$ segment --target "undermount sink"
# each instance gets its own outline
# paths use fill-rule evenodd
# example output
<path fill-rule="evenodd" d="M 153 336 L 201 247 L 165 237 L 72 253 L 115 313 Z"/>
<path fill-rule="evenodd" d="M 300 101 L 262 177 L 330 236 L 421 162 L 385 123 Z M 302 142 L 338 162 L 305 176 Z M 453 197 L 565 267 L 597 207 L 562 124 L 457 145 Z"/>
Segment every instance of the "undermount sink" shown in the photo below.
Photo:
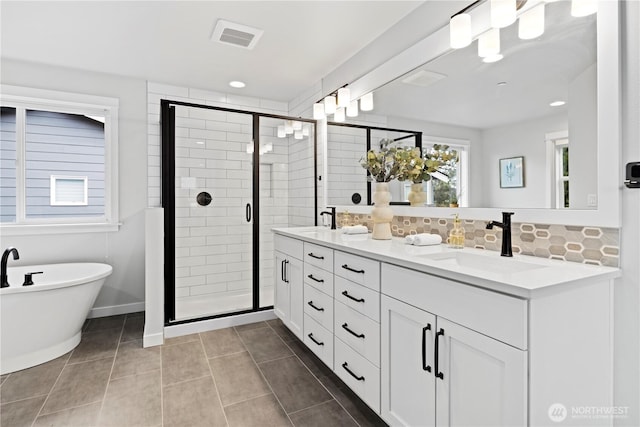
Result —
<path fill-rule="evenodd" d="M 493 273 L 506 274 L 523 272 L 536 269 L 545 268 L 545 265 L 536 264 L 505 257 L 480 255 L 466 252 L 448 252 L 436 254 L 424 255 L 424 257 L 437 262 L 442 265 L 461 267 Z"/>

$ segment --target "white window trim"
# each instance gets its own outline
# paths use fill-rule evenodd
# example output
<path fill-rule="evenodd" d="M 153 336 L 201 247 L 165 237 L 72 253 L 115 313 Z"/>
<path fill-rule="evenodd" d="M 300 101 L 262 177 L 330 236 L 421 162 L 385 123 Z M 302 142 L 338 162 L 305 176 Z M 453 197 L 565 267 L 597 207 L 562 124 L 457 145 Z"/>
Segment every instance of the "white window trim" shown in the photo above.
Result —
<path fill-rule="evenodd" d="M 422 141 L 423 147 L 427 145 L 434 144 L 448 145 L 452 149 L 457 150 L 459 155 L 459 159 L 457 170 L 457 191 L 458 205 L 461 207 L 469 207 L 469 193 L 470 157 L 470 152 L 471 144 L 469 140 L 423 135 Z"/>
<path fill-rule="evenodd" d="M 560 209 L 564 209 L 563 202 L 559 204 L 560 196 L 558 177 L 562 175 L 560 169 L 560 175 L 558 175 L 557 154 L 557 146 L 556 141 L 561 140 L 568 139 L 569 135 L 568 130 L 562 130 L 564 131 L 552 132 L 545 134 L 546 156 L 546 196 L 547 204 L 546 208 Z"/>
<path fill-rule="evenodd" d="M 24 140 L 25 126 L 23 118 L 18 113 L 16 123 L 17 144 L 16 183 L 17 188 L 16 207 L 16 223 L 0 223 L 0 233 L 7 235 L 22 235 L 117 231 L 119 226 L 118 207 L 118 120 L 119 99 L 112 98 L 7 85 L 0 85 L 0 103 L 4 106 L 29 109 L 38 109 L 57 112 L 87 115 L 104 116 L 105 148 L 105 216 L 86 218 L 49 218 L 27 219 L 24 211 L 25 205 L 25 151 Z"/>
<path fill-rule="evenodd" d="M 84 176 L 50 175 L 50 206 L 88 206 L 88 177 Z M 66 180 L 83 181 L 83 200 L 74 202 L 66 201 L 58 201 L 56 197 L 57 193 L 57 186 L 59 181 Z"/>

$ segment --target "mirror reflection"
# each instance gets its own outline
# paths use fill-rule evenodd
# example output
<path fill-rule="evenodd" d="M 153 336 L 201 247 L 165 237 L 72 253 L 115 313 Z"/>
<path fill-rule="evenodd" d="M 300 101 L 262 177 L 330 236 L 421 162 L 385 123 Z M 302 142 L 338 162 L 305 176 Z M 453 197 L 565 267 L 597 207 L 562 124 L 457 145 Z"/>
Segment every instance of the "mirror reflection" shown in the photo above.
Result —
<path fill-rule="evenodd" d="M 486 64 L 478 55 L 476 42 L 465 48 L 452 51 L 403 75 L 375 91 L 375 115 L 388 127 L 422 132 L 422 144 L 426 149 L 434 144 L 446 144 L 460 152 L 455 196 L 462 207 L 592 209 L 597 208 L 597 178 L 596 15 L 577 18 L 571 16 L 569 2 L 546 3 L 544 35 L 532 40 L 519 40 L 517 24 L 503 29 L 500 33 L 502 60 Z M 366 171 L 358 164 L 367 149 L 364 135 L 354 130 L 349 143 L 350 155 L 344 154 L 346 143 L 339 138 L 328 137 L 329 163 L 353 169 L 354 175 L 349 190 L 344 179 L 338 177 L 328 182 L 329 204 L 352 205 L 351 196 L 356 191 L 364 194 L 366 186 Z M 500 165 L 519 165 L 522 176 L 515 176 L 517 185 L 504 185 L 506 169 Z M 395 199 L 404 201 L 401 187 Z M 508 160 L 522 158 L 516 163 Z M 329 125 L 329 135 L 334 131 Z"/>

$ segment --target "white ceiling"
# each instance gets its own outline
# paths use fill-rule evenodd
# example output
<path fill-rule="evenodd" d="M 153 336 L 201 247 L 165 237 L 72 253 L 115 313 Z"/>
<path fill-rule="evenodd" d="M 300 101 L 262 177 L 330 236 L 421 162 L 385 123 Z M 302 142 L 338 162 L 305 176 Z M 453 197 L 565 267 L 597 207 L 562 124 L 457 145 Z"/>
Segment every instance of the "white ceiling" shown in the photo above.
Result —
<path fill-rule="evenodd" d="M 7 58 L 136 77 L 147 80 L 266 98 L 281 101 L 289 101 L 310 87 L 417 7 L 424 1 L 126 1 L 4 1 L 0 2 L 2 58 Z M 218 18 L 261 29 L 265 32 L 253 51 L 210 41 L 210 37 Z M 233 89 L 228 86 L 230 80 L 243 80 L 248 86 L 244 89 Z"/>

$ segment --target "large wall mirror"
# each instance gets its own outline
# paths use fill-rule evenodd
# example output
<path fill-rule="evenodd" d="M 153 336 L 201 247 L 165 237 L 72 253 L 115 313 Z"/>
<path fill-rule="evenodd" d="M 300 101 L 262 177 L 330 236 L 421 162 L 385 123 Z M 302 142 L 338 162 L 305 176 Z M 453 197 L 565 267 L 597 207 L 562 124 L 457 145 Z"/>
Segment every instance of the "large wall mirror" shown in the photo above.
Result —
<path fill-rule="evenodd" d="M 361 95 L 373 90 L 375 103 L 374 115 L 385 118 L 388 127 L 422 132 L 424 144 L 449 142 L 464 152 L 459 169 L 466 183 L 459 186 L 457 198 L 469 217 L 486 215 L 487 209 L 517 210 L 519 219 L 553 222 L 618 226 L 619 196 L 619 144 L 618 7 L 612 2 L 600 2 L 598 14 L 573 18 L 569 0 L 545 3 L 545 33 L 532 40 L 520 40 L 517 23 L 500 30 L 501 60 L 485 63 L 478 55 L 477 41 L 462 49 L 450 50 L 448 28 L 442 29 L 352 84 L 352 92 Z M 487 14 L 487 2 L 479 5 L 474 12 L 477 21 Z M 338 201 L 334 194 L 338 188 L 327 182 L 327 201 Z M 427 208 L 421 214 L 444 216 L 449 212 L 436 212 Z M 338 152 L 331 139 L 327 139 L 328 153 Z M 417 52 L 428 61 L 420 64 L 415 58 Z M 487 30 L 475 24 L 476 36 Z M 530 0 L 524 4 L 530 8 L 541 2 Z M 356 163 L 366 150 L 363 142 L 360 156 L 353 156 Z M 335 203 L 347 206 L 351 203 Z"/>

